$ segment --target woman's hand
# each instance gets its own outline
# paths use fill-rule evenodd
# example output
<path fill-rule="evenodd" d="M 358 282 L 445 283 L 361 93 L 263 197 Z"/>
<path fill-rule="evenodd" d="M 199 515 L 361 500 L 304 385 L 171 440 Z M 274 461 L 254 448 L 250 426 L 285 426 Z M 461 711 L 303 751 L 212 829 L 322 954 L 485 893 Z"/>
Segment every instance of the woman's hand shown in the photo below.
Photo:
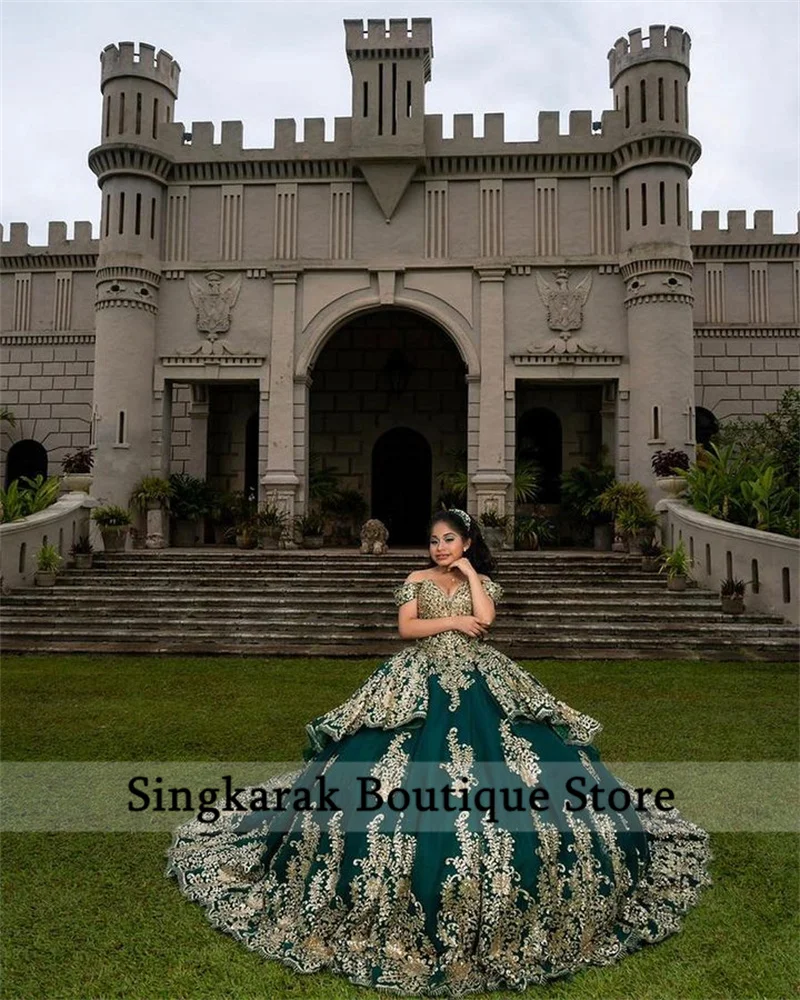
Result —
<path fill-rule="evenodd" d="M 468 579 L 477 575 L 475 568 L 466 556 L 462 556 L 448 567 L 448 572 L 454 569 L 458 569 Z"/>
<path fill-rule="evenodd" d="M 487 634 L 489 623 L 473 615 L 466 615 L 462 616 L 453 616 L 453 626 L 455 630 L 461 631 L 472 637 L 483 638 Z"/>

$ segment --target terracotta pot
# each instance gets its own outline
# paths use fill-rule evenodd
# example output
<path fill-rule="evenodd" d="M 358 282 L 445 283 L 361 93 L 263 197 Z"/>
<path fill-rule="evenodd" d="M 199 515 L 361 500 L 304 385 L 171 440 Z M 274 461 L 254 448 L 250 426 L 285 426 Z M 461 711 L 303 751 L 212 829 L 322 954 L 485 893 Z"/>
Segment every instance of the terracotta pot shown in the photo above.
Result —
<path fill-rule="evenodd" d="M 43 587 L 51 587 L 55 585 L 56 581 L 56 571 L 49 571 L 37 570 L 34 574 L 34 581 L 36 586 Z"/>
<path fill-rule="evenodd" d="M 75 562 L 75 567 L 78 569 L 92 569 L 93 553 L 89 553 L 75 553 L 73 557 Z"/>
<path fill-rule="evenodd" d="M 673 591 L 682 591 L 686 590 L 687 584 L 687 577 L 684 575 L 679 574 L 667 579 L 667 589 Z"/>

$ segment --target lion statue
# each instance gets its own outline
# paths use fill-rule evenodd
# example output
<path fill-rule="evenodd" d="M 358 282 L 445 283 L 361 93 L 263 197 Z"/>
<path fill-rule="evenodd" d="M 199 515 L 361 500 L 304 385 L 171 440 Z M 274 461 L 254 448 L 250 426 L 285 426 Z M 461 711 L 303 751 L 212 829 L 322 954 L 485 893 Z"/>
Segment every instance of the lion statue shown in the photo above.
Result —
<path fill-rule="evenodd" d="M 384 524 L 378 519 L 369 519 L 362 527 L 360 534 L 361 542 L 360 552 L 364 554 L 371 554 L 380 555 L 385 554 L 388 550 L 388 545 L 387 543 L 389 535 L 388 531 Z"/>

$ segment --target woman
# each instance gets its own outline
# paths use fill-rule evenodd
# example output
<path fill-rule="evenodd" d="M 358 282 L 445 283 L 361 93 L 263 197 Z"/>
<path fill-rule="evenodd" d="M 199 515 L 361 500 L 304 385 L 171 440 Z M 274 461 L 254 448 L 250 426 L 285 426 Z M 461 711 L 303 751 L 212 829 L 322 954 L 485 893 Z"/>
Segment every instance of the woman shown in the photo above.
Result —
<path fill-rule="evenodd" d="M 358 984 L 411 995 L 456 996 L 502 988 L 519 990 L 596 965 L 610 965 L 627 953 L 674 933 L 709 880 L 709 835 L 672 811 L 662 811 L 649 791 L 638 793 L 609 773 L 592 744 L 601 723 L 559 701 L 530 674 L 484 641 L 503 591 L 491 578 L 495 565 L 476 522 L 464 511 L 453 509 L 437 513 L 429 526 L 429 567 L 412 573 L 394 593 L 400 636 L 415 641 L 382 663 L 348 701 L 309 723 L 305 768 L 266 782 L 263 789 L 296 794 L 311 787 L 314 810 L 247 814 L 211 824 L 195 820 L 176 830 L 166 874 L 176 876 L 185 895 L 206 907 L 210 922 L 268 958 L 278 959 L 304 973 L 330 969 Z M 324 802 L 331 788 L 340 801 Z"/>

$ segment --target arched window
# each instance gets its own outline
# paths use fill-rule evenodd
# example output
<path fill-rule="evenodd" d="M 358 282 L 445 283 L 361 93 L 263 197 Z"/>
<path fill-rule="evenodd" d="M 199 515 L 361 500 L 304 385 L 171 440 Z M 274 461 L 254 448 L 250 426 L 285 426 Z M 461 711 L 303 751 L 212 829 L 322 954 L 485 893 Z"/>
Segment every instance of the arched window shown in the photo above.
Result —
<path fill-rule="evenodd" d="M 5 487 L 8 488 L 11 482 L 25 476 L 32 479 L 40 474 L 47 478 L 48 468 L 48 459 L 47 452 L 43 445 L 32 439 L 26 439 L 14 443 L 9 450 L 7 458 Z"/>

